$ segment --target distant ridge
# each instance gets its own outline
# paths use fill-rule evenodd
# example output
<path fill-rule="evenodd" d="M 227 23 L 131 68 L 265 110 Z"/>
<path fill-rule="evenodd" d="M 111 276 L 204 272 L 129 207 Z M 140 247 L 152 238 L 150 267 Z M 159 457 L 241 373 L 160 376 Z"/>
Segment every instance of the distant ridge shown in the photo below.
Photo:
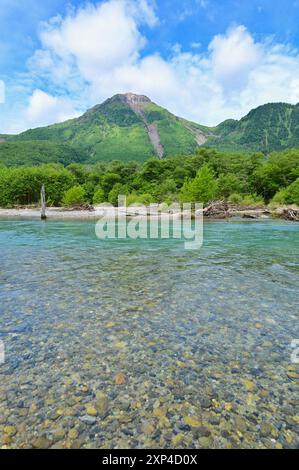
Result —
<path fill-rule="evenodd" d="M 216 138 L 210 138 L 207 144 L 224 150 L 229 149 L 252 151 L 260 151 L 266 153 L 276 150 L 281 150 L 294 147 L 299 147 L 299 104 L 293 105 L 285 103 L 270 103 L 258 107 L 252 110 L 244 117 L 240 120 L 227 120 L 217 126 L 215 130 Z"/>
<path fill-rule="evenodd" d="M 15 136 L 0 135 L 0 162 L 9 165 L 22 165 L 22 159 L 37 164 L 47 162 L 60 162 L 68 165 L 71 161 L 91 163 L 102 161 L 120 160 L 124 161 L 133 160 L 143 161 L 151 157 L 156 156 L 161 159 L 169 156 L 193 154 L 197 147 L 210 147 L 228 151 L 243 152 L 269 152 L 299 146 L 299 104 L 273 103 L 263 105 L 251 111 L 240 120 L 228 119 L 215 127 L 211 128 L 177 117 L 164 108 L 152 102 L 147 96 L 130 93 L 116 95 L 95 106 L 78 118 L 61 123 L 29 130 Z"/>

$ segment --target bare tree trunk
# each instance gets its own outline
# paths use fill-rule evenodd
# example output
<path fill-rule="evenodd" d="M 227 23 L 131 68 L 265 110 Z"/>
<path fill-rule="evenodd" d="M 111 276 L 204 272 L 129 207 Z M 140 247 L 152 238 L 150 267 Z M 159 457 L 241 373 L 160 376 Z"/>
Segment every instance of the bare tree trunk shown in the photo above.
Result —
<path fill-rule="evenodd" d="M 47 219 L 46 212 L 46 201 L 45 190 L 45 186 L 43 185 L 41 189 L 41 218 L 42 220 L 46 220 Z"/>

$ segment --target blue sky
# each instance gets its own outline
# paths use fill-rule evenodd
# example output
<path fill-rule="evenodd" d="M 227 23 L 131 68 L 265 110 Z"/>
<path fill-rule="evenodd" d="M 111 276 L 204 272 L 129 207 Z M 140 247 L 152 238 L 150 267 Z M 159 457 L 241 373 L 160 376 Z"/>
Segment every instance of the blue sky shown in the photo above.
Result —
<path fill-rule="evenodd" d="M 148 94 L 152 99 L 175 113 L 202 123 L 213 125 L 228 117 L 239 118 L 252 108 L 268 101 L 286 101 L 296 103 L 299 99 L 299 0 L 112 0 L 84 2 L 79 0 L 68 2 L 61 0 L 0 0 L 0 133 L 21 131 L 27 128 L 59 121 L 78 115 L 86 109 L 117 92 L 129 91 Z"/>

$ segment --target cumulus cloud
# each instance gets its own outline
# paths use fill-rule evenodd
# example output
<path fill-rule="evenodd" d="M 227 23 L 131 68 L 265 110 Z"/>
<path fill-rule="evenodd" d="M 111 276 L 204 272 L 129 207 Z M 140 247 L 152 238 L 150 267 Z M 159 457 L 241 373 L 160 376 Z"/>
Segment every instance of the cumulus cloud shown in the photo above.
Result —
<path fill-rule="evenodd" d="M 46 125 L 50 122 L 62 122 L 73 117 L 79 116 L 78 115 L 69 99 L 55 97 L 38 89 L 30 96 L 28 108 L 26 109 L 25 116 L 28 123 L 31 127 Z"/>
<path fill-rule="evenodd" d="M 58 16 L 40 26 L 41 47 L 28 62 L 30 74 L 48 83 L 52 95 L 37 90 L 32 94 L 25 115 L 25 125 L 36 123 L 40 125 L 58 121 L 76 114 L 76 109 L 85 109 L 115 94 L 129 91 L 144 94 L 176 114 L 207 125 L 215 125 L 226 118 L 240 118 L 253 108 L 266 102 L 283 101 L 295 103 L 299 101 L 299 51 L 282 44 L 275 44 L 269 37 L 258 43 L 244 25 L 234 25 L 224 34 L 215 35 L 206 51 L 192 48 L 186 52 L 179 46 L 173 47 L 168 57 L 162 57 L 158 52 L 146 55 L 142 52 L 147 41 L 143 27 L 160 27 L 152 4 L 147 0 L 107 0 L 99 4 L 88 4 L 78 9 L 72 9 L 65 18 Z M 60 98 L 69 94 L 72 99 Z M 200 2 L 204 8 L 208 2 Z"/>
<path fill-rule="evenodd" d="M 209 45 L 210 59 L 214 78 L 226 89 L 234 89 L 243 87 L 247 83 L 250 71 L 257 67 L 262 58 L 263 48 L 261 44 L 255 43 L 252 37 L 244 26 L 237 26 L 229 30 L 226 35 L 216 35 Z"/>
<path fill-rule="evenodd" d="M 123 65 L 135 63 L 139 56 L 139 52 L 145 44 L 146 40 L 139 31 L 138 25 L 145 22 L 152 27 L 155 23 L 155 16 L 153 11 L 145 0 L 134 2 L 126 0 L 112 0 L 98 5 L 89 4 L 85 7 L 71 13 L 65 18 L 57 17 L 41 26 L 40 37 L 43 48 L 37 52 L 31 62 L 33 66 L 36 59 L 39 66 L 43 61 L 45 66 L 51 68 L 58 63 L 61 70 L 62 62 L 65 72 L 69 71 L 73 65 L 77 68 L 82 78 L 88 81 L 93 81 L 96 75 Z"/>

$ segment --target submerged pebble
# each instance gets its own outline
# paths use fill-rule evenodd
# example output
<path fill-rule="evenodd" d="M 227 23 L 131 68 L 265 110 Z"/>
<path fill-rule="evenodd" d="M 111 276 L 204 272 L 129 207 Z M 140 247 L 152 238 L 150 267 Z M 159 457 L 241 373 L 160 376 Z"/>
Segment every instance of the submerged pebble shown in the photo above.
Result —
<path fill-rule="evenodd" d="M 298 226 L 279 221 L 261 222 L 208 222 L 205 227 L 205 243 L 201 251 L 185 250 L 180 240 L 122 241 L 100 241 L 95 237 L 93 223 L 52 221 L 41 227 L 38 221 L 0 221 L 1 273 L 6 277 L 0 285 L 0 331 L 5 344 L 6 360 L 0 367 L 0 447 L 10 448 L 295 448 L 299 446 L 298 435 L 299 413 L 297 395 L 299 367 L 291 362 L 292 340 L 298 337 L 297 299 L 299 246 Z"/>

